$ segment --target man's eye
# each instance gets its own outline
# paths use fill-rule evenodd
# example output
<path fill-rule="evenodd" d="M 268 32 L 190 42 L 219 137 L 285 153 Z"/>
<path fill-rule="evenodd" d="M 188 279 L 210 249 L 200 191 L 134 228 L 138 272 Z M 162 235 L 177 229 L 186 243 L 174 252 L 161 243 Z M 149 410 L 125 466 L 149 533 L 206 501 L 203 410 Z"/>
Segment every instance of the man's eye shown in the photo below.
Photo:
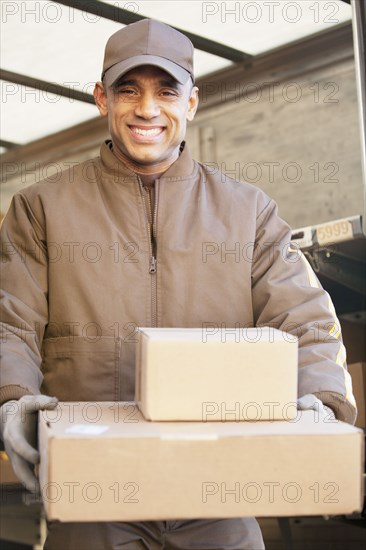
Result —
<path fill-rule="evenodd" d="M 125 95 L 134 95 L 135 93 L 135 91 L 131 89 L 123 88 L 119 88 L 121 89 L 117 89 L 117 93 Z"/>
<path fill-rule="evenodd" d="M 177 92 L 174 90 L 164 90 L 160 93 L 164 96 L 173 97 L 177 97 Z"/>

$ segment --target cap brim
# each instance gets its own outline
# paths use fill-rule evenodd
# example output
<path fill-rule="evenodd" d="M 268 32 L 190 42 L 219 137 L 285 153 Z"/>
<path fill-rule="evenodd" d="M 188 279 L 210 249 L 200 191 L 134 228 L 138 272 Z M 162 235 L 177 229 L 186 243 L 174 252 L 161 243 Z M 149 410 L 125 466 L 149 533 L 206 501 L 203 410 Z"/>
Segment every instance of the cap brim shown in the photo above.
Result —
<path fill-rule="evenodd" d="M 173 62 L 162 57 L 149 55 L 140 55 L 128 59 L 114 65 L 107 70 L 104 75 L 105 81 L 108 86 L 112 86 L 122 75 L 135 68 L 144 65 L 150 65 L 158 67 L 165 71 L 181 84 L 185 84 L 191 76 L 189 72 Z"/>

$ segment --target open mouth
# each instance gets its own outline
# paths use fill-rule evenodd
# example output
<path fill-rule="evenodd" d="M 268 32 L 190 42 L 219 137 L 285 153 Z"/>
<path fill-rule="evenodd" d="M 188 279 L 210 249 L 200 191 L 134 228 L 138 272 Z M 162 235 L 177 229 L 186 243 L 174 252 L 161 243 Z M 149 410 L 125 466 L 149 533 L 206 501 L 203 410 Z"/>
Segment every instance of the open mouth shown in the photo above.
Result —
<path fill-rule="evenodd" d="M 156 137 L 160 135 L 164 132 L 164 127 L 161 126 L 151 127 L 129 126 L 129 128 L 133 134 L 137 137 L 148 138 L 152 138 Z"/>

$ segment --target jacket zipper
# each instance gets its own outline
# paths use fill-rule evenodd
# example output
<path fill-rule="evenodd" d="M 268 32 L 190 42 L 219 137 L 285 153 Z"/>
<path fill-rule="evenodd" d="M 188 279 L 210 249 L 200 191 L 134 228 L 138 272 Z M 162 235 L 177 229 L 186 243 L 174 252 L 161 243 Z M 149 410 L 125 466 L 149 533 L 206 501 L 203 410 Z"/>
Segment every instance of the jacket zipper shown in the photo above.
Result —
<path fill-rule="evenodd" d="M 148 233 L 149 251 L 150 255 L 149 262 L 149 273 L 151 276 L 151 326 L 156 328 L 157 324 L 157 274 L 156 276 L 157 270 L 156 247 L 157 246 L 156 237 L 157 206 L 158 204 L 158 179 L 155 183 L 155 196 L 154 211 L 152 212 L 151 198 L 149 189 L 146 194 L 141 179 L 138 177 L 140 192 L 141 194 L 146 224 L 146 228 Z M 145 197 L 147 193 L 148 200 L 148 209 L 147 207 Z"/>

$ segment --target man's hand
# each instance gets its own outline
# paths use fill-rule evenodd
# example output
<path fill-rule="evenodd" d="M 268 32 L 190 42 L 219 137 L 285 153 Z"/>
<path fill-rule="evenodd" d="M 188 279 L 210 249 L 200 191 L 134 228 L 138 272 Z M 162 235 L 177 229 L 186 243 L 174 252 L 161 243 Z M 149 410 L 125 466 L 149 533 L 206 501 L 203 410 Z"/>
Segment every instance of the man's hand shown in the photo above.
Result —
<path fill-rule="evenodd" d="M 44 395 L 26 395 L 17 400 L 12 400 L 5 403 L 0 407 L 0 429 L 5 448 L 10 460 L 15 473 L 19 479 L 29 491 L 37 493 L 39 489 L 39 485 L 34 473 L 34 465 L 38 463 L 40 458 L 37 448 L 37 423 L 38 411 L 46 409 L 48 410 L 56 408 L 58 402 L 57 398 Z"/>
<path fill-rule="evenodd" d="M 327 422 L 333 422 L 337 420 L 332 409 L 327 406 L 313 394 L 306 394 L 297 400 L 297 406 L 298 410 L 313 410 L 317 412 L 318 418 L 320 421 Z"/>

